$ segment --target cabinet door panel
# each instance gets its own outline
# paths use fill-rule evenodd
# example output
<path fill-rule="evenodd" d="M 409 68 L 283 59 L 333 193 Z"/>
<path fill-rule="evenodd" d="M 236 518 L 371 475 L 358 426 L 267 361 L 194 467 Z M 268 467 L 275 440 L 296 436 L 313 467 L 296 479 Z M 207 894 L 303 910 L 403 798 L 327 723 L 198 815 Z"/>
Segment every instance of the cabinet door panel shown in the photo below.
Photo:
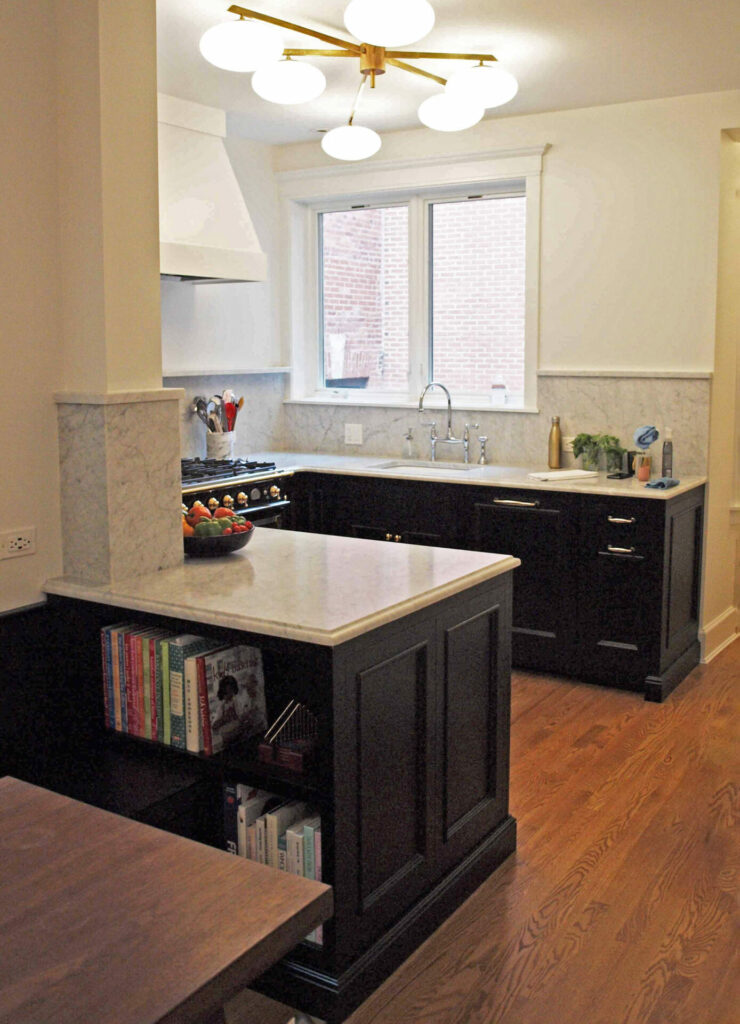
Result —
<path fill-rule="evenodd" d="M 584 562 L 581 580 L 579 630 L 583 673 L 588 678 L 595 678 L 600 682 L 638 687 L 642 685 L 650 665 L 655 659 L 660 636 L 660 590 L 655 563 L 645 556 L 612 552 L 600 550 Z"/>
<path fill-rule="evenodd" d="M 511 554 L 522 560 L 514 575 L 512 626 L 512 660 L 514 665 L 556 671 L 569 671 L 572 667 L 572 640 L 573 596 L 570 547 L 570 518 L 566 506 L 548 505 L 541 499 L 532 496 L 533 491 L 476 504 L 476 545 L 482 550 Z"/>
<path fill-rule="evenodd" d="M 344 954 L 367 946 L 430 885 L 428 783 L 433 705 L 429 693 L 433 672 L 429 643 L 424 639 L 398 635 L 394 643 L 364 652 L 346 681 L 348 701 L 342 712 L 344 725 L 337 733 L 335 748 L 338 799 L 344 804 L 343 790 L 348 791 L 343 823 L 338 825 L 336 861 L 337 912 L 335 916 L 338 943 Z"/>
<path fill-rule="evenodd" d="M 507 633 L 510 614 L 509 586 L 501 589 L 500 602 L 468 607 L 465 614 L 445 623 L 440 697 L 442 722 L 440 780 L 441 812 L 438 819 L 438 870 L 445 871 L 472 850 L 506 815 L 508 806 L 509 664 Z"/>

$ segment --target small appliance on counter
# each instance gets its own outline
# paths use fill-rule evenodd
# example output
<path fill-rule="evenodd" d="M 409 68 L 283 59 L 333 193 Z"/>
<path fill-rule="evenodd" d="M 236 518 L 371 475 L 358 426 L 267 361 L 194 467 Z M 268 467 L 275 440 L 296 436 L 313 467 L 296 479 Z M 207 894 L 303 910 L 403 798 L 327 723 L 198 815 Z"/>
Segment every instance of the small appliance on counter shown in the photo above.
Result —
<path fill-rule="evenodd" d="M 251 461 L 243 458 L 233 459 L 212 459 L 189 458 L 181 460 L 182 492 L 182 502 L 190 507 L 196 501 L 200 501 L 212 511 L 221 505 L 244 515 L 256 526 L 279 528 L 289 525 L 291 503 L 284 491 L 285 480 L 293 473 L 278 470 L 274 462 Z"/>

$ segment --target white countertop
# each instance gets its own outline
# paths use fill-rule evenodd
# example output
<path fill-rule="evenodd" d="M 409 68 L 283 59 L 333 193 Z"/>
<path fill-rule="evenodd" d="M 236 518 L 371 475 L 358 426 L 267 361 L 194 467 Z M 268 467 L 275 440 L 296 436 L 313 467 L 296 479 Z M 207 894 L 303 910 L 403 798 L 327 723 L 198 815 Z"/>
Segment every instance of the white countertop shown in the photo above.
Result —
<path fill-rule="evenodd" d="M 45 592 L 109 605 L 329 646 L 336 645 L 515 568 L 521 561 L 508 555 L 412 545 L 257 528 L 247 548 L 218 558 L 185 558 L 184 565 L 110 584 L 96 585 L 68 577 L 52 579 L 45 584 Z"/>
<path fill-rule="evenodd" d="M 700 486 L 706 482 L 705 476 L 684 476 L 678 485 L 667 490 L 649 488 L 635 477 L 611 481 L 603 471 L 595 477 L 544 482 L 529 477 L 528 473 L 548 471 L 546 466 L 517 467 L 491 465 L 479 466 L 472 463 L 468 469 L 451 468 L 445 468 L 445 461 L 440 459 L 435 467 L 414 465 L 415 460 L 408 461 L 380 456 L 351 456 L 272 451 L 249 452 L 247 457 L 261 461 L 274 461 L 278 470 L 298 472 L 305 469 L 315 472 L 369 476 L 381 478 L 410 479 L 474 485 L 533 489 L 571 494 L 584 493 L 617 497 L 636 497 L 657 500 L 667 500 Z M 402 463 L 392 468 L 378 468 L 394 462 Z"/>

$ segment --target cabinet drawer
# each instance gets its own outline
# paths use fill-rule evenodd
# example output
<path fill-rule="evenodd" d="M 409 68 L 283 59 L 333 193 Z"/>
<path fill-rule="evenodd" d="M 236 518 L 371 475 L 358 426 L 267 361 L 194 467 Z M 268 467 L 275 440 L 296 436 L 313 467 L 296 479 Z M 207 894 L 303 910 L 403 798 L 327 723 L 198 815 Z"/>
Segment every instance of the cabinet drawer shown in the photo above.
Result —
<path fill-rule="evenodd" d="M 617 557 L 635 557 L 660 560 L 662 556 L 663 530 L 663 509 L 656 501 L 653 508 L 644 501 L 617 500 L 599 501 L 586 504 L 583 510 L 581 535 L 583 543 L 589 551 L 596 551 Z"/>

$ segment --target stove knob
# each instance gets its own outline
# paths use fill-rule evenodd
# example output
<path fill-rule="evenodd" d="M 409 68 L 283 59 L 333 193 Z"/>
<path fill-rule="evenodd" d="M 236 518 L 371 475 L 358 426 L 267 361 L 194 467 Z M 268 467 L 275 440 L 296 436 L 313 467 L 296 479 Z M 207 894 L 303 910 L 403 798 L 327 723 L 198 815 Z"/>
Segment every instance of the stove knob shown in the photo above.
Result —
<path fill-rule="evenodd" d="M 181 508 L 183 513 L 187 513 L 189 510 L 187 505 L 183 503 L 182 502 Z"/>
<path fill-rule="evenodd" d="M 219 500 L 215 497 L 209 498 L 207 503 L 208 507 L 212 512 L 219 507 Z"/>
<path fill-rule="evenodd" d="M 246 506 L 248 503 L 248 498 L 246 494 L 241 490 L 237 495 L 236 499 L 239 506 Z"/>
<path fill-rule="evenodd" d="M 249 498 L 254 501 L 258 501 L 262 497 L 262 493 L 259 487 L 253 487 L 250 491 Z"/>
<path fill-rule="evenodd" d="M 232 496 L 227 494 L 222 497 L 222 506 L 229 509 L 233 508 L 234 500 Z"/>
<path fill-rule="evenodd" d="M 271 498 L 276 499 L 280 499 L 281 494 L 280 493 L 280 489 L 277 485 L 272 485 L 269 489 L 269 493 Z"/>

